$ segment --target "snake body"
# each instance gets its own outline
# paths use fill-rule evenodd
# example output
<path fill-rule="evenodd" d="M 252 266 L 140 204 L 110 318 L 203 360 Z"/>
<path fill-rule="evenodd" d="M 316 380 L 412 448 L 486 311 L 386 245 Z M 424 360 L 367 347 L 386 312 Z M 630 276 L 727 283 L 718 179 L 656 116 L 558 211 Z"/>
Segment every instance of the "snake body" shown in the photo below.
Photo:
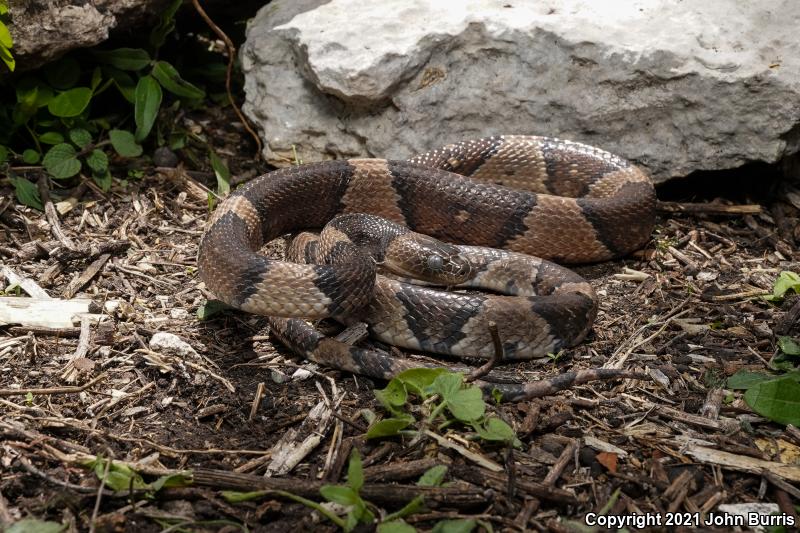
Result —
<path fill-rule="evenodd" d="M 323 336 L 299 318 L 335 317 L 346 322 L 367 318 L 373 333 L 386 340 L 405 338 L 403 345 L 430 351 L 488 357 L 492 339 L 485 324 L 496 321 L 507 359 L 528 358 L 580 342 L 589 330 L 596 311 L 597 300 L 589 284 L 566 268 L 522 254 L 529 254 L 561 263 L 597 262 L 622 256 L 647 243 L 655 220 L 655 193 L 647 174 L 630 162 L 592 146 L 545 137 L 497 136 L 448 145 L 405 161 L 366 159 L 328 161 L 280 169 L 252 180 L 218 206 L 201 240 L 198 256 L 199 275 L 210 291 L 227 304 L 249 312 L 270 316 L 273 331 L 292 350 L 328 366 L 385 379 L 417 363 L 388 357 L 385 353 L 348 346 Z M 428 289 L 385 279 L 377 298 L 374 283 L 364 282 L 373 275 L 371 259 L 358 258 L 329 265 L 289 263 L 266 258 L 256 252 L 266 242 L 292 231 L 322 227 L 340 213 L 369 213 L 404 225 L 415 231 L 460 245 L 480 270 L 477 284 L 524 296 L 524 303 L 512 311 L 502 296 L 443 296 Z M 534 387 L 527 385 L 499 386 L 509 400 L 532 395 Z M 510 271 L 527 269 L 528 287 L 509 287 L 526 284 L 509 280 Z M 603 376 L 559 376 L 562 382 Z"/>

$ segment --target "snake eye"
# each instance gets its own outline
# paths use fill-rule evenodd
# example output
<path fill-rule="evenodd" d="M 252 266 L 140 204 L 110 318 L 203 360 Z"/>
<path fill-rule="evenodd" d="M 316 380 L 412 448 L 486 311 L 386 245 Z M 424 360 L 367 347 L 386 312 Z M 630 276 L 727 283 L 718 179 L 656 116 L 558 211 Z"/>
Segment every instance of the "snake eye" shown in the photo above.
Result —
<path fill-rule="evenodd" d="M 427 267 L 433 271 L 438 271 L 442 269 L 444 261 L 442 257 L 433 253 L 432 255 L 428 256 L 427 261 Z"/>

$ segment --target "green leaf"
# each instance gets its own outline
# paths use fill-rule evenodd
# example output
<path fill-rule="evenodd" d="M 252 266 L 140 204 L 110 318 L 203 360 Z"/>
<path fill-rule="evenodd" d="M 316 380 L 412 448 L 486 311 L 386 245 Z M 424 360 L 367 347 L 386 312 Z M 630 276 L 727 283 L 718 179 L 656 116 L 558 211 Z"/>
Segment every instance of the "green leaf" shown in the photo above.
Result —
<path fill-rule="evenodd" d="M 463 375 L 456 373 L 448 373 L 437 376 L 430 388 L 432 392 L 437 393 L 444 399 L 447 400 L 455 394 L 460 389 L 463 382 Z"/>
<path fill-rule="evenodd" d="M 362 461 L 357 448 L 353 448 L 350 455 L 348 467 L 348 476 L 347 480 L 348 484 L 354 491 L 358 492 L 363 487 L 364 479 Z"/>
<path fill-rule="evenodd" d="M 443 520 L 438 522 L 431 531 L 433 533 L 471 533 L 475 528 L 477 524 L 474 519 L 455 519 L 453 520 Z"/>
<path fill-rule="evenodd" d="M 69 136 L 73 143 L 80 148 L 84 148 L 91 143 L 92 139 L 91 134 L 87 130 L 80 128 L 76 128 L 69 131 Z"/>
<path fill-rule="evenodd" d="M 97 174 L 103 174 L 108 171 L 109 163 L 107 155 L 101 149 L 94 149 L 86 158 L 86 163 L 93 172 Z"/>
<path fill-rule="evenodd" d="M 81 72 L 79 63 L 73 56 L 66 56 L 57 61 L 47 64 L 43 69 L 45 78 L 51 86 L 57 89 L 65 90 L 74 87 L 80 77 Z"/>
<path fill-rule="evenodd" d="M 59 533 L 65 530 L 67 526 L 56 522 L 46 521 L 31 518 L 27 518 L 18 521 L 8 527 L 5 531 L 5 533 Z"/>
<path fill-rule="evenodd" d="M 399 510 L 386 516 L 384 520 L 387 522 L 395 520 L 420 512 L 425 508 L 424 503 L 423 495 L 418 495 L 412 499 L 409 503 Z"/>
<path fill-rule="evenodd" d="M 151 490 L 158 491 L 164 488 L 186 487 L 192 484 L 192 478 L 190 472 L 177 472 L 179 473 L 168 474 L 160 477 L 149 484 Z"/>
<path fill-rule="evenodd" d="M 37 78 L 33 77 L 27 77 L 20 81 L 16 87 L 16 91 L 17 101 L 21 103 L 25 103 L 34 107 L 39 108 L 48 105 L 54 96 L 53 89 Z"/>
<path fill-rule="evenodd" d="M 0 59 L 7 67 L 12 73 L 15 69 L 16 62 L 9 48 L 0 44 Z M 8 31 L 5 25 L 0 21 L 0 31 L 4 30 Z"/>
<path fill-rule="evenodd" d="M 197 313 L 198 320 L 208 320 L 225 310 L 231 308 L 226 304 L 217 300 L 209 300 L 198 308 Z"/>
<path fill-rule="evenodd" d="M 141 78 L 136 86 L 134 115 L 136 126 L 135 138 L 137 142 L 143 141 L 149 134 L 155 121 L 162 99 L 162 93 L 160 85 L 153 77 L 148 75 Z"/>
<path fill-rule="evenodd" d="M 427 470 L 417 481 L 417 486 L 423 486 L 436 487 L 440 486 L 447 472 L 448 468 L 446 465 L 437 465 Z"/>
<path fill-rule="evenodd" d="M 127 73 L 121 70 L 111 67 L 104 67 L 104 73 L 110 77 L 122 96 L 130 103 L 135 103 L 135 94 L 136 84 L 133 78 Z"/>
<path fill-rule="evenodd" d="M 164 44 L 166 36 L 173 31 L 175 24 L 174 17 L 183 0 L 172 0 L 170 4 L 161 10 L 158 24 L 152 29 L 149 40 L 154 50 L 158 50 Z"/>
<path fill-rule="evenodd" d="M 48 104 L 48 109 L 52 115 L 59 117 L 72 117 L 77 116 L 85 110 L 91 100 L 92 94 L 92 90 L 87 87 L 78 87 L 61 93 L 54 97 Z"/>
<path fill-rule="evenodd" d="M 797 360 L 795 356 L 791 356 L 779 351 L 777 351 L 769 361 L 768 365 L 771 370 L 782 372 L 786 372 L 785 376 L 790 376 L 796 367 Z"/>
<path fill-rule="evenodd" d="M 98 66 L 93 69 L 91 81 L 90 86 L 93 92 L 95 91 L 102 81 L 102 69 Z"/>
<path fill-rule="evenodd" d="M 105 480 L 105 485 L 110 488 L 116 491 L 128 490 L 129 488 L 138 489 L 145 489 L 149 488 L 138 473 L 126 465 L 99 457 L 94 460 L 89 462 L 88 466 L 93 469 L 96 476 L 99 480 Z"/>
<path fill-rule="evenodd" d="M 371 425 L 366 434 L 367 439 L 388 437 L 398 435 L 400 431 L 412 424 L 415 420 L 413 416 L 405 414 L 399 415 L 401 416 L 383 419 Z"/>
<path fill-rule="evenodd" d="M 64 139 L 63 135 L 59 133 L 54 131 L 50 131 L 42 134 L 38 137 L 39 142 L 45 144 L 51 145 L 63 143 Z"/>
<path fill-rule="evenodd" d="M 0 22 L 0 45 L 7 49 L 11 49 L 13 46 L 13 39 L 8 28 L 4 23 Z"/>
<path fill-rule="evenodd" d="M 731 389 L 748 389 L 762 382 L 772 380 L 774 376 L 762 373 L 748 371 L 746 370 L 740 370 L 727 379 L 727 387 Z"/>
<path fill-rule="evenodd" d="M 222 491 L 221 494 L 224 499 L 229 503 L 238 503 L 260 499 L 272 492 L 268 490 L 263 490 L 261 491 L 242 492 L 236 491 Z"/>
<path fill-rule="evenodd" d="M 22 157 L 22 161 L 29 165 L 33 165 L 37 164 L 40 160 L 40 153 L 33 149 L 27 149 L 23 151 Z"/>
<path fill-rule="evenodd" d="M 53 97 L 53 91 L 50 87 L 40 80 L 34 77 L 28 77 L 21 79 L 15 86 L 15 91 L 17 103 L 12 113 L 15 124 L 20 125 L 25 123 L 36 113 L 39 108 L 49 104 Z"/>
<path fill-rule="evenodd" d="M 22 204 L 38 210 L 43 211 L 43 204 L 42 204 L 38 189 L 35 185 L 26 179 L 19 177 L 13 177 L 9 179 L 14 186 L 17 199 Z"/>
<path fill-rule="evenodd" d="M 744 396 L 745 402 L 757 413 L 773 421 L 784 424 L 800 425 L 800 383 L 790 377 L 780 378 L 760 383 L 748 389 Z"/>
<path fill-rule="evenodd" d="M 447 408 L 453 415 L 457 419 L 461 421 L 466 422 L 477 420 L 484 415 L 486 406 L 482 396 L 482 391 L 477 387 L 471 386 L 465 389 L 461 389 L 456 391 L 447 397 Z"/>
<path fill-rule="evenodd" d="M 9 152 L 8 148 L 6 146 L 0 145 L 0 164 L 6 162 L 8 158 Z"/>
<path fill-rule="evenodd" d="M 781 336 L 778 340 L 778 347 L 784 354 L 789 355 L 796 356 L 800 355 L 800 344 L 791 337 L 785 336 Z"/>
<path fill-rule="evenodd" d="M 127 157 L 137 157 L 142 154 L 143 150 L 141 145 L 137 143 L 133 134 L 124 130 L 113 129 L 109 131 L 109 136 L 111 143 L 115 150 L 120 156 Z"/>
<path fill-rule="evenodd" d="M 407 370 L 398 374 L 395 378 L 404 384 L 408 391 L 422 397 L 427 397 L 428 395 L 425 391 L 428 387 L 432 385 L 436 378 L 441 375 L 449 372 L 444 368 L 416 368 Z"/>
<path fill-rule="evenodd" d="M 110 188 L 112 183 L 112 176 L 107 170 L 102 173 L 93 173 L 92 176 L 93 181 L 100 187 L 103 192 L 107 192 Z"/>
<path fill-rule="evenodd" d="M 416 533 L 417 530 L 412 526 L 401 520 L 392 520 L 394 521 L 383 522 L 377 526 L 377 533 Z"/>
<path fill-rule="evenodd" d="M 354 530 L 358 523 L 358 519 L 357 514 L 351 510 L 347 515 L 345 520 L 345 524 L 343 528 L 344 532 L 346 533 L 350 532 Z"/>
<path fill-rule="evenodd" d="M 224 196 L 230 193 L 230 178 L 231 174 L 228 168 L 219 156 L 212 150 L 209 150 L 209 156 L 211 165 L 215 173 L 217 180 L 217 195 Z"/>
<path fill-rule="evenodd" d="M 163 88 L 179 97 L 194 99 L 201 99 L 205 96 L 205 92 L 191 83 L 184 80 L 173 66 L 165 61 L 157 61 L 154 66 L 152 72 L 153 77 L 160 83 Z"/>
<path fill-rule="evenodd" d="M 503 393 L 497 388 L 493 388 L 491 392 L 491 395 L 496 404 L 500 404 L 502 402 L 503 398 Z"/>
<path fill-rule="evenodd" d="M 393 378 L 384 389 L 374 390 L 374 393 L 379 402 L 390 412 L 396 414 L 402 412 L 399 408 L 406 404 L 407 400 L 407 392 L 405 386 L 398 378 Z"/>
<path fill-rule="evenodd" d="M 506 422 L 499 418 L 495 417 L 491 417 L 480 423 L 473 423 L 472 425 L 480 437 L 485 440 L 491 441 L 514 442 L 516 438 L 515 432 Z"/>
<path fill-rule="evenodd" d="M 81 163 L 77 158 L 77 153 L 75 149 L 71 144 L 63 143 L 51 147 L 45 155 L 43 160 L 43 164 L 46 170 L 56 179 L 63 179 L 71 177 L 77 174 L 81 168 Z"/>
<path fill-rule="evenodd" d="M 780 301 L 789 290 L 790 290 L 800 295 L 800 275 L 791 271 L 782 271 L 776 279 L 773 288 L 773 294 L 762 298 L 772 301 Z"/>
<path fill-rule="evenodd" d="M 134 48 L 119 48 L 114 50 L 104 51 L 94 51 L 93 54 L 100 63 L 108 64 L 120 70 L 133 71 L 141 70 L 151 63 L 150 55 L 144 49 Z"/>
<path fill-rule="evenodd" d="M 361 499 L 357 493 L 350 487 L 334 485 L 325 485 L 320 488 L 320 493 L 326 500 L 344 505 L 355 505 L 359 503 Z"/>

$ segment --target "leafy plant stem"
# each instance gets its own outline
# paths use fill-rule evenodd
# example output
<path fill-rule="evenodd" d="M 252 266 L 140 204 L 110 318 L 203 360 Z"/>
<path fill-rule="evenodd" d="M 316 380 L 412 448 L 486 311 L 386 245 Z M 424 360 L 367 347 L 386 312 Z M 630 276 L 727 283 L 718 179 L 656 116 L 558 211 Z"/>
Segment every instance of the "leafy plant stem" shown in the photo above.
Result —
<path fill-rule="evenodd" d="M 85 155 L 91 152 L 95 149 L 103 147 L 111 144 L 110 140 L 106 139 L 95 144 L 90 143 L 78 152 L 76 157 L 80 157 Z"/>
<path fill-rule="evenodd" d="M 333 522 L 340 528 L 344 529 L 345 525 L 345 521 L 316 502 L 288 492 L 279 490 L 274 490 L 272 491 L 267 491 L 295 501 L 308 507 L 318 512 Z"/>
<path fill-rule="evenodd" d="M 431 413 L 427 420 L 428 425 L 432 424 L 435 419 L 439 416 L 446 406 L 447 404 L 446 400 L 442 400 L 434 409 Z"/>
<path fill-rule="evenodd" d="M 37 151 L 41 153 L 42 149 L 37 136 L 28 123 L 26 123 L 25 126 L 26 129 L 32 138 L 36 147 Z"/>

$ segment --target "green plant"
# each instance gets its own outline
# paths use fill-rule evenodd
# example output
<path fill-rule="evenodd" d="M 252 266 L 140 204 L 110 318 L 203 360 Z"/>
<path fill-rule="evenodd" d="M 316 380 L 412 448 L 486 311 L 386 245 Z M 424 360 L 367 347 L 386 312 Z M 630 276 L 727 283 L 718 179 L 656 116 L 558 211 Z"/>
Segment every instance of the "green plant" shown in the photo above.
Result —
<path fill-rule="evenodd" d="M 180 472 L 162 476 L 151 482 L 145 482 L 140 474 L 125 464 L 99 457 L 86 462 L 85 466 L 92 469 L 97 477 L 107 487 L 115 491 L 132 490 L 138 490 L 145 491 L 150 497 L 163 488 L 188 486 L 191 481 L 188 473 Z"/>
<path fill-rule="evenodd" d="M 6 23 L 8 18 L 9 13 L 7 0 L 0 0 L 0 59 L 12 73 L 15 69 L 15 60 L 12 54 L 11 50 L 13 47 L 13 39 Z"/>
<path fill-rule="evenodd" d="M 727 379 L 727 386 L 732 389 L 744 390 L 744 400 L 753 411 L 775 422 L 786 424 L 800 425 L 800 370 L 794 370 L 780 374 L 771 374 L 741 370 Z"/>
<path fill-rule="evenodd" d="M 13 90 L 0 100 L 0 117 L 7 126 L 0 133 L 0 163 L 29 165 L 22 170 L 42 167 L 53 180 L 67 180 L 85 171 L 105 191 L 111 186 L 110 164 L 113 158 L 134 158 L 143 154 L 143 143 L 154 137 L 157 144 L 176 149 L 184 148 L 191 134 L 177 129 L 172 119 L 181 108 L 197 107 L 206 96 L 205 89 L 186 80 L 171 63 L 158 56 L 167 36 L 175 27 L 174 16 L 182 1 L 172 0 L 150 33 L 147 46 L 140 48 L 120 48 L 73 53 L 16 80 Z M 11 175 L 18 202 L 41 210 L 41 201 L 34 187 L 24 178 Z M 213 154 L 212 163 L 222 192 L 229 190 L 229 172 L 220 158 Z M 4 36 L 7 29 L 0 18 L 0 58 L 5 58 L 4 45 L 8 43 Z M 0 17 L 5 3 L 0 0 Z M 195 139 L 200 144 L 205 145 L 205 139 Z M 164 115 L 163 125 L 157 118 Z"/>
<path fill-rule="evenodd" d="M 362 463 L 358 450 L 354 448 L 351 453 L 348 466 L 347 485 L 325 485 L 319 489 L 321 494 L 326 500 L 349 507 L 343 529 L 351 532 L 359 523 L 370 524 L 375 520 L 375 516 L 361 497 L 359 493 L 364 483 L 364 477 Z"/>
<path fill-rule="evenodd" d="M 484 440 L 520 444 L 512 428 L 498 417 L 486 415 L 486 406 L 481 390 L 476 386 L 465 383 L 463 374 L 450 372 L 443 368 L 418 368 L 403 372 L 389 382 L 386 388 L 375 391 L 376 397 L 390 416 L 373 423 L 367 432 L 367 438 L 380 438 L 406 434 L 417 434 L 413 430 L 409 432 L 407 428 L 415 424 L 425 426 L 437 423 L 441 429 L 457 422 L 473 429 L 476 437 Z M 424 420 L 417 421 L 416 417 L 406 409 L 416 402 L 423 411 L 427 409 L 427 415 Z"/>
<path fill-rule="evenodd" d="M 763 299 L 772 302 L 782 302 L 787 292 L 793 292 L 796 294 L 800 294 L 800 275 L 791 271 L 782 271 L 775 280 L 773 287 L 773 293 L 770 295 L 762 296 Z"/>
<path fill-rule="evenodd" d="M 364 474 L 360 454 L 354 448 L 349 459 L 347 481 L 346 485 L 325 485 L 319 489 L 321 494 L 326 500 L 342 505 L 348 509 L 344 520 L 325 507 L 318 503 L 285 491 L 273 490 L 256 491 L 244 493 L 232 491 L 223 491 L 222 495 L 228 502 L 233 503 L 253 500 L 272 495 L 282 496 L 302 504 L 320 513 L 346 532 L 352 531 L 359 523 L 369 525 L 375 521 L 375 515 L 369 508 L 370 504 L 361 498 L 360 491 L 364 484 Z M 399 510 L 386 515 L 377 527 L 377 531 L 384 533 L 405 533 L 417 531 L 401 519 L 424 510 L 424 500 L 421 495 L 414 498 Z M 417 482 L 418 486 L 438 487 L 442 485 L 448 468 L 443 465 L 437 465 L 426 471 Z M 477 523 L 473 520 L 447 520 L 439 522 L 434 531 L 470 532 Z M 446 526 L 451 528 L 441 529 Z"/>

